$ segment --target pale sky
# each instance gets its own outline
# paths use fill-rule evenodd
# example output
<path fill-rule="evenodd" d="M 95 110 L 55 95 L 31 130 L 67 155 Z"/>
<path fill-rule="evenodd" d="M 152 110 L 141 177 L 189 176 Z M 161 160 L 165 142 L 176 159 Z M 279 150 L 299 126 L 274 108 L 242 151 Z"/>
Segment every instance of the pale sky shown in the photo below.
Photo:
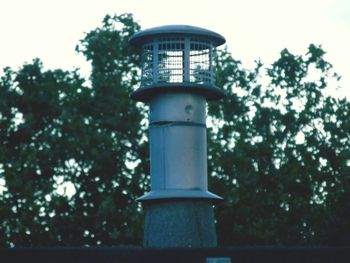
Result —
<path fill-rule="evenodd" d="M 187 24 L 207 28 L 223 35 L 227 40 L 228 48 L 236 59 L 242 60 L 245 66 L 250 67 L 255 59 L 260 58 L 266 65 L 277 59 L 280 52 L 284 47 L 297 54 L 305 54 L 310 43 L 319 44 L 327 51 L 327 59 L 333 64 L 336 71 L 343 76 L 341 94 L 350 94 L 350 0 L 191 0 L 177 0 L 173 1 L 159 0 L 26 0 L 0 0 L 0 69 L 10 65 L 15 69 L 37 57 L 42 60 L 46 69 L 62 68 L 69 70 L 75 68 L 83 68 L 82 73 L 87 72 L 89 68 L 82 55 L 77 55 L 74 48 L 83 37 L 85 33 L 101 25 L 101 21 L 106 14 L 121 14 L 127 12 L 133 13 L 135 20 L 139 22 L 143 29 L 155 26 L 170 24 Z"/>

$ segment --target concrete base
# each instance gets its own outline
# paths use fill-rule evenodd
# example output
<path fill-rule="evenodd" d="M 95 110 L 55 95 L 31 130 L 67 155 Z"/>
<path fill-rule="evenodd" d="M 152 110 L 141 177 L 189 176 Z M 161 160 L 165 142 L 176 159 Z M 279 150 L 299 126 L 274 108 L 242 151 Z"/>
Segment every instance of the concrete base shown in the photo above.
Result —
<path fill-rule="evenodd" d="M 172 200 L 152 201 L 144 202 L 145 212 L 146 210 L 144 237 L 144 247 L 214 247 L 217 245 L 213 206 L 212 202 L 205 200 L 192 200 Z"/>

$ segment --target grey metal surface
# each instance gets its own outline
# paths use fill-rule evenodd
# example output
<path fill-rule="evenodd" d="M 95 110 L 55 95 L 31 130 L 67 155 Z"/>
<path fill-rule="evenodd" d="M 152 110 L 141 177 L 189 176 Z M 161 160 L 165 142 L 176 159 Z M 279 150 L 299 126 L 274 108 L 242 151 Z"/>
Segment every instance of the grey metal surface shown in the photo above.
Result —
<path fill-rule="evenodd" d="M 212 41 L 217 46 L 224 44 L 226 42 L 225 38 L 221 35 L 213 31 L 199 27 L 187 25 L 166 25 L 164 26 L 155 27 L 143 30 L 137 33 L 130 38 L 130 43 L 135 46 L 140 47 L 146 42 L 150 41 L 156 37 L 172 36 L 176 36 L 180 35 L 185 36 L 191 35 L 192 36 L 203 37 Z"/>
<path fill-rule="evenodd" d="M 221 200 L 222 198 L 208 191 L 207 176 L 207 154 L 206 131 L 206 101 L 204 97 L 196 94 L 180 93 L 165 93 L 154 97 L 150 103 L 150 113 L 149 117 L 150 121 L 149 135 L 150 141 L 151 179 L 151 192 L 139 198 L 138 201 L 144 201 L 160 199 L 182 199 L 180 198 L 194 199 Z"/>
<path fill-rule="evenodd" d="M 170 200 L 178 200 L 182 199 L 193 200 L 199 200 L 197 199 L 207 200 L 213 203 L 223 200 L 223 198 L 215 194 L 208 191 L 201 190 L 179 189 L 166 189 L 164 190 L 153 190 L 138 198 L 137 201 L 145 202 L 150 201 L 167 199 Z"/>
<path fill-rule="evenodd" d="M 206 101 L 204 97 L 196 94 L 186 93 L 180 93 L 167 93 L 159 96 L 154 97 L 150 103 L 150 123 L 170 121 L 176 121 L 191 122 L 200 123 L 205 125 L 206 121 Z"/>
<path fill-rule="evenodd" d="M 205 127 L 196 126 L 180 125 L 169 123 L 169 124 L 150 126 L 150 141 L 151 175 L 152 189 L 156 190 L 167 189 L 194 189 L 207 190 L 207 165 L 206 142 L 206 131 Z"/>
<path fill-rule="evenodd" d="M 155 96 L 150 102 L 150 125 L 149 129 L 151 172 L 151 191 L 138 199 L 138 201 L 144 201 L 170 199 L 199 199 L 215 201 L 222 200 L 222 198 L 208 191 L 207 174 L 206 110 L 206 99 L 198 94 L 185 93 L 181 92 L 177 93 L 161 93 Z"/>
<path fill-rule="evenodd" d="M 206 98 L 206 100 L 211 101 L 221 99 L 225 97 L 226 95 L 225 91 L 213 85 L 206 85 L 194 83 L 186 82 L 181 83 L 158 83 L 147 86 L 142 86 L 130 94 L 130 97 L 135 100 L 145 102 L 150 102 L 150 100 L 159 94 L 166 93 L 184 93 L 197 94 L 202 96 Z"/>

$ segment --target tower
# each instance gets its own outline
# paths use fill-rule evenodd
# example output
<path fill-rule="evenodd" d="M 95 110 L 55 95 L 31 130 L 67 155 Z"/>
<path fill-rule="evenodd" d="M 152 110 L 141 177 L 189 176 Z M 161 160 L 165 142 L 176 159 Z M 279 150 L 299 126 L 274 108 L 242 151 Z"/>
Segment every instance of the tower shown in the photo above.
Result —
<path fill-rule="evenodd" d="M 138 32 L 131 38 L 130 43 L 135 46 L 141 48 L 142 60 L 141 86 L 130 95 L 132 99 L 150 104 L 149 125 L 149 132 L 151 171 L 151 191 L 142 196 L 137 200 L 142 201 L 146 212 L 144 242 L 145 247 L 211 247 L 216 246 L 216 236 L 214 220 L 213 203 L 222 198 L 208 191 L 207 176 L 206 112 L 206 101 L 221 99 L 225 96 L 224 92 L 215 85 L 215 75 L 214 64 L 215 48 L 225 42 L 224 36 L 209 30 L 197 27 L 184 25 L 171 25 L 152 28 Z"/>

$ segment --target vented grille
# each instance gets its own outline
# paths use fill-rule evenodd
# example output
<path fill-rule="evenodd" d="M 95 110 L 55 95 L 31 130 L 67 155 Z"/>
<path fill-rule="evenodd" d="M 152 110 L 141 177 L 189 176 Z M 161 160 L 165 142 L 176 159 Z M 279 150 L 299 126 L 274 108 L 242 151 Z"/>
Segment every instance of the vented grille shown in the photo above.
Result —
<path fill-rule="evenodd" d="M 143 45 L 142 66 L 142 86 L 148 86 L 153 84 L 172 83 L 191 83 L 207 85 L 214 85 L 215 81 L 213 67 L 213 60 L 214 48 L 211 42 L 196 38 L 188 38 L 160 38 L 147 43 Z"/>

